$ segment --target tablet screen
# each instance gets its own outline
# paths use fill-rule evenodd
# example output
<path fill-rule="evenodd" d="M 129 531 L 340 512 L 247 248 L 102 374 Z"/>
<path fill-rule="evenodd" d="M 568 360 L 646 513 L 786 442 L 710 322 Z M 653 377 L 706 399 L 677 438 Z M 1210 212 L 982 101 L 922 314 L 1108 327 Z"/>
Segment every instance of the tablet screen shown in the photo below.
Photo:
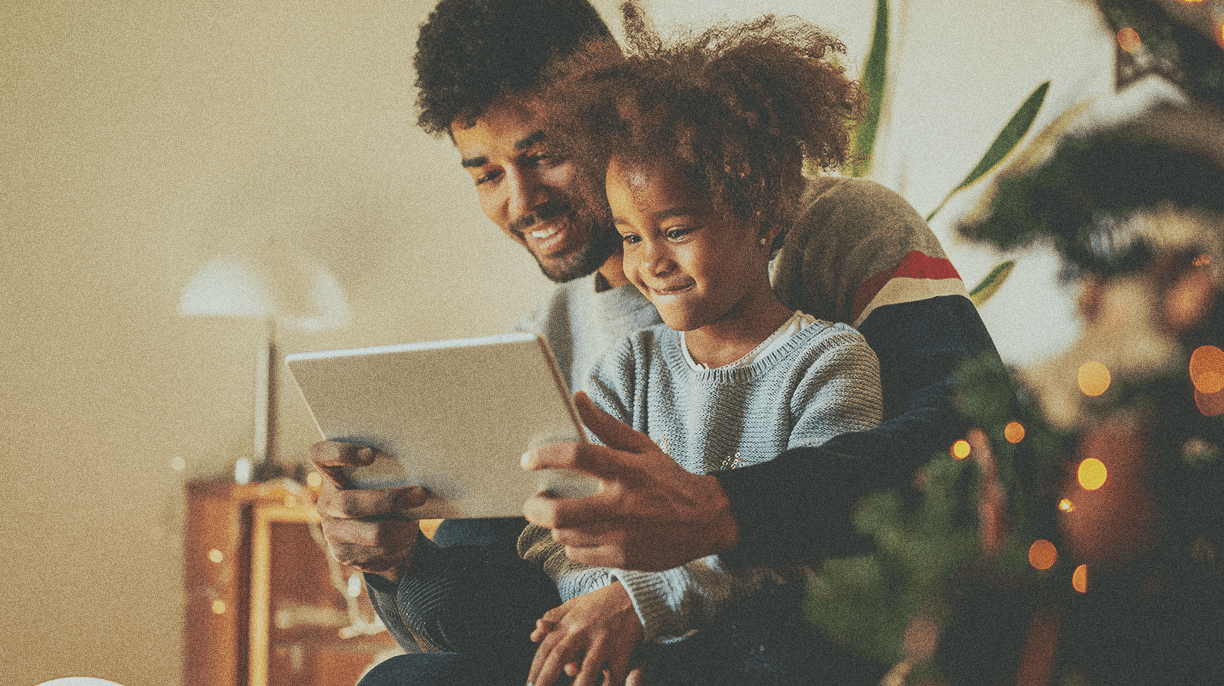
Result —
<path fill-rule="evenodd" d="M 431 492 L 427 503 L 413 512 L 422 518 L 521 517 L 524 500 L 545 489 L 562 496 L 592 493 L 597 482 L 593 478 L 565 471 L 526 472 L 519 465 L 524 452 L 542 444 L 586 440 L 571 399 L 544 340 L 535 334 L 519 333 L 488 337 L 286 355 L 287 365 L 324 439 L 368 445 L 385 454 L 372 466 L 352 469 L 347 474 L 355 488 L 421 484 Z"/>

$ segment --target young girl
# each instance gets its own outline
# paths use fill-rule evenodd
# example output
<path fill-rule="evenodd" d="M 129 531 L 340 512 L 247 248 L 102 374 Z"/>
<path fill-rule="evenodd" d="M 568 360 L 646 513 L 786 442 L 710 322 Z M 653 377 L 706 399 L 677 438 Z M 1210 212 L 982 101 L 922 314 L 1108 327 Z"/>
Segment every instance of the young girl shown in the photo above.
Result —
<path fill-rule="evenodd" d="M 582 167 L 580 190 L 589 212 L 601 213 L 622 235 L 624 274 L 657 308 L 665 325 L 641 331 L 611 350 L 593 367 L 587 391 L 597 406 L 646 435 L 690 472 L 707 473 L 768 460 L 789 448 L 819 445 L 839 433 L 869 429 L 881 420 L 878 360 L 857 332 L 785 308 L 770 289 L 769 260 L 801 203 L 804 161 L 827 168 L 845 160 L 849 126 L 859 110 L 860 92 L 826 54 L 843 48 L 812 26 L 767 19 L 709 32 L 675 47 L 663 47 L 632 6 L 625 7 L 630 56 L 605 45 L 559 67 L 558 84 L 543 97 L 554 154 L 567 155 Z M 641 644 L 682 644 L 700 635 L 718 613 L 769 586 L 797 579 L 795 571 L 760 566 L 730 571 L 714 555 L 665 572 L 649 573 L 586 567 L 569 562 L 548 531 L 532 525 L 519 538 L 520 555 L 545 567 L 567 602 L 543 616 L 531 638 L 540 643 L 528 682 L 548 686 L 564 671 L 582 684 L 594 684 L 605 671 L 615 684 L 624 679 L 632 651 Z M 688 669 L 692 682 L 709 681 L 712 665 L 737 658 L 712 649 L 695 653 L 706 669 Z M 741 684 L 743 674 L 732 664 L 725 676 Z M 651 661 L 644 666 L 647 680 L 663 668 Z M 665 679 L 671 684 L 686 672 L 683 666 Z"/>

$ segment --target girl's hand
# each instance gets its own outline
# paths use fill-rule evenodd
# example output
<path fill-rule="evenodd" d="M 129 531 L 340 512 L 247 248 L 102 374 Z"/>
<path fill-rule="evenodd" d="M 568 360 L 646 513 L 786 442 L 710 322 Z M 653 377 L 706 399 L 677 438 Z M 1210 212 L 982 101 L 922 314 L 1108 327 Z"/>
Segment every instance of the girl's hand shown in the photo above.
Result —
<path fill-rule="evenodd" d="M 564 670 L 569 676 L 577 676 L 572 686 L 597 686 L 600 675 L 607 675 L 604 683 L 610 686 L 622 686 L 626 680 L 630 655 L 642 640 L 642 627 L 627 592 L 620 582 L 616 581 L 601 589 L 579 596 L 548 612 L 538 621 L 530 639 L 540 643 L 529 673 L 528 684 L 535 686 L 551 686 Z M 636 668 L 630 682 L 636 682 L 639 674 Z"/>

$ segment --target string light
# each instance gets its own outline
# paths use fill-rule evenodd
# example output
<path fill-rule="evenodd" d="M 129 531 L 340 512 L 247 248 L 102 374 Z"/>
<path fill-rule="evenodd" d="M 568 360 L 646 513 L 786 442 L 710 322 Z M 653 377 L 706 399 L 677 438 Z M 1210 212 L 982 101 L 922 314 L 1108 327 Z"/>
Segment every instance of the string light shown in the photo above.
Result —
<path fill-rule="evenodd" d="M 1031 544 L 1028 553 L 1028 559 L 1030 563 L 1035 569 L 1042 570 L 1046 570 L 1052 567 L 1055 563 L 1057 559 L 1057 550 L 1053 543 L 1044 539 L 1038 539 Z"/>
<path fill-rule="evenodd" d="M 1136 54 L 1142 47 L 1142 40 L 1138 33 L 1134 28 L 1128 27 L 1124 27 L 1117 32 L 1116 36 L 1119 46 L 1126 52 L 1130 54 Z"/>
<path fill-rule="evenodd" d="M 1203 345 L 1194 350 L 1189 361 L 1189 371 L 1191 380 L 1196 390 L 1205 394 L 1212 394 L 1224 389 L 1224 350 L 1212 345 Z"/>
<path fill-rule="evenodd" d="M 1074 511 L 1074 505 L 1070 499 L 1064 498 L 1060 500 L 1058 506 L 1059 510 L 1063 512 L 1070 512 Z"/>
<path fill-rule="evenodd" d="M 1007 424 L 1004 429 L 1004 436 L 1007 441 L 1014 444 L 1019 443 L 1025 437 L 1025 429 L 1023 425 L 1015 420 Z"/>
<path fill-rule="evenodd" d="M 1089 397 L 1095 397 L 1104 393 L 1111 384 L 1111 376 L 1109 370 L 1102 362 L 1091 360 L 1082 364 L 1078 371 L 1078 384 L 1082 392 Z"/>
<path fill-rule="evenodd" d="M 1072 585 L 1074 589 L 1080 593 L 1087 593 L 1087 565 L 1083 564 L 1079 564 L 1075 569 L 1072 576 Z"/>
<path fill-rule="evenodd" d="M 1224 392 L 1218 392 L 1211 394 L 1206 394 L 1195 389 L 1194 393 L 1195 397 L 1195 403 L 1201 414 L 1208 417 L 1215 417 L 1224 414 Z"/>
<path fill-rule="evenodd" d="M 1108 471 L 1103 462 L 1095 458 L 1086 458 L 1080 464 L 1077 471 L 1077 479 L 1080 486 L 1086 490 L 1093 491 L 1102 487 L 1106 481 L 1108 476 Z"/>
<path fill-rule="evenodd" d="M 950 452 L 953 457 L 958 460 L 962 460 L 969 456 L 971 452 L 971 447 L 967 440 L 961 439 L 955 442 L 952 446 Z"/>

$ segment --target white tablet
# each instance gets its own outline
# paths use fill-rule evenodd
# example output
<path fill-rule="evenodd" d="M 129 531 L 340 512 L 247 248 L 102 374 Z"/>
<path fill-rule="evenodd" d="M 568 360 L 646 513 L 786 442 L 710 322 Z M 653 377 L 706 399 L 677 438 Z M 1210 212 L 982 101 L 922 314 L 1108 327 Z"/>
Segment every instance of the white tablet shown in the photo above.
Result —
<path fill-rule="evenodd" d="M 565 470 L 527 472 L 520 467 L 522 454 L 537 445 L 586 440 L 572 400 L 544 340 L 535 334 L 510 334 L 498 336 L 342 350 L 290 354 L 284 359 L 324 439 L 367 445 L 385 453 L 372 466 L 348 470 L 347 475 L 354 487 L 425 486 L 431 494 L 426 504 L 414 511 L 423 519 L 521 516 L 524 501 L 544 489 L 562 496 L 586 495 L 596 489 L 596 479 Z"/>

